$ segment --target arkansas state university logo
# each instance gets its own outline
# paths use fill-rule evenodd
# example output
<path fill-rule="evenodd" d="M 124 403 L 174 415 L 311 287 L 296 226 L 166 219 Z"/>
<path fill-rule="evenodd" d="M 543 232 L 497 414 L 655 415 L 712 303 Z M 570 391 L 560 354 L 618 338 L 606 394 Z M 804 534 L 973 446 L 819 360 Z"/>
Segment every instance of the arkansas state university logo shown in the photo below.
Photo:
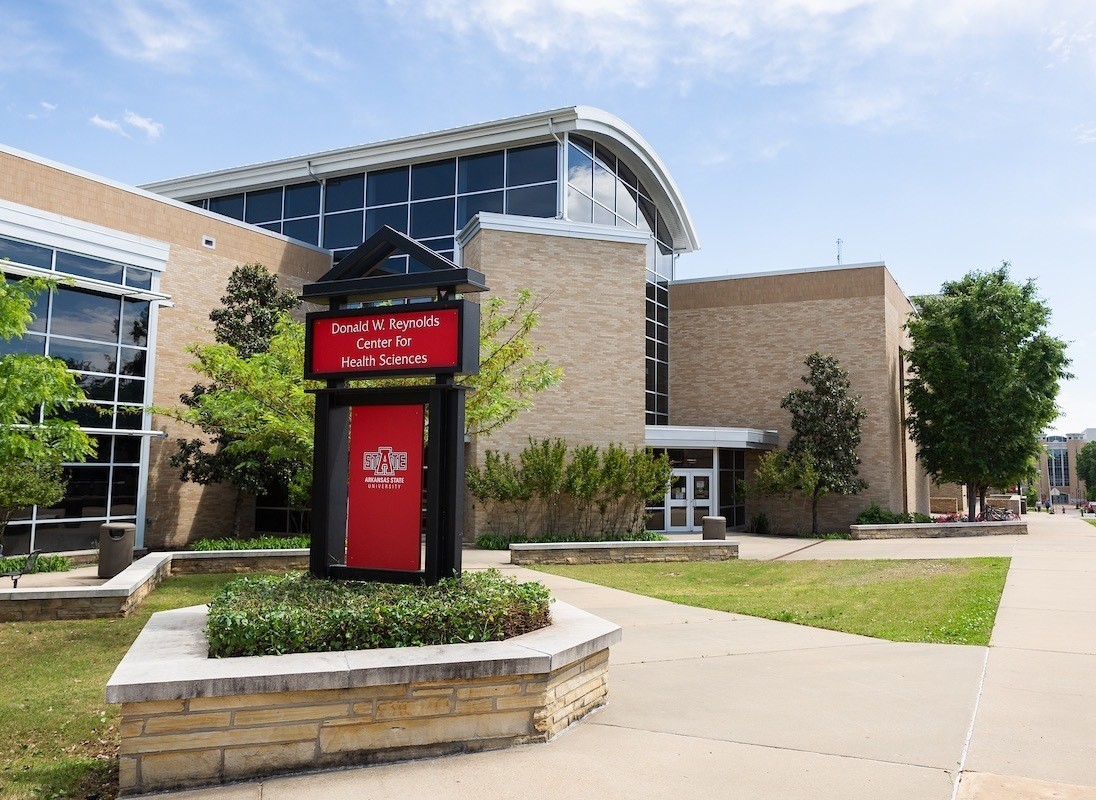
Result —
<path fill-rule="evenodd" d="M 404 477 L 397 477 L 397 472 L 406 472 L 408 465 L 408 453 L 395 451 L 390 447 L 380 447 L 375 451 L 367 451 L 363 453 L 363 469 L 366 474 L 365 481 L 368 484 L 395 486 L 401 485 L 404 481 Z"/>

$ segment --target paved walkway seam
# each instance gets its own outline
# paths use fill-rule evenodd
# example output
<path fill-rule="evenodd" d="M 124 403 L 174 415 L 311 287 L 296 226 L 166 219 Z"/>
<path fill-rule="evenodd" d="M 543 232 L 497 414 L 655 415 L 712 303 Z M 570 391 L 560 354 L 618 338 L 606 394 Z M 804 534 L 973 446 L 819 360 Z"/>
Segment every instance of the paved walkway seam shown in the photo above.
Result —
<path fill-rule="evenodd" d="M 967 731 L 958 767 L 954 778 L 952 796 L 952 800 L 956 800 L 962 779 L 976 723 L 988 668 L 990 648 L 986 646 L 983 665 L 978 684 L 975 702 L 971 717 L 971 721 Z"/>

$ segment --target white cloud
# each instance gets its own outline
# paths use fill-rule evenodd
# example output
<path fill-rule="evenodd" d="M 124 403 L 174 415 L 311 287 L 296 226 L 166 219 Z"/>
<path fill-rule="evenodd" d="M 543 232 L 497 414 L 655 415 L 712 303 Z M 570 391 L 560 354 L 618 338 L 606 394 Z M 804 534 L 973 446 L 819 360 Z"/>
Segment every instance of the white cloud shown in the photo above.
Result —
<path fill-rule="evenodd" d="M 267 0 L 262 7 L 262 13 L 255 14 L 251 5 L 245 3 L 241 7 L 242 12 L 248 19 L 250 29 L 261 37 L 262 42 L 276 54 L 280 65 L 308 80 L 318 82 L 326 78 L 329 70 L 345 67 L 345 61 L 333 42 L 317 38 L 309 32 L 305 20 L 291 18 L 292 12 L 301 7 L 296 3 Z M 312 13 L 306 9 L 305 14 Z"/>
<path fill-rule="evenodd" d="M 41 101 L 40 105 L 42 109 L 48 112 L 55 110 L 58 106 L 56 104 L 45 101 Z"/>
<path fill-rule="evenodd" d="M 150 64 L 169 69 L 182 69 L 216 38 L 216 27 L 185 0 L 150 0 L 146 3 L 135 0 L 114 0 L 109 9 L 97 4 L 86 5 L 85 18 L 89 23 L 89 29 L 112 54 L 126 59 Z M 261 9 L 253 13 L 262 14 Z"/>
<path fill-rule="evenodd" d="M 88 121 L 93 125 L 102 129 L 125 137 L 130 138 L 128 134 L 120 123 L 115 120 L 105 119 L 96 114 Z"/>
<path fill-rule="evenodd" d="M 1096 143 L 1096 124 L 1077 126 L 1073 131 L 1075 142 L 1079 144 L 1091 144 Z"/>
<path fill-rule="evenodd" d="M 157 139 L 163 134 L 164 126 L 160 123 L 156 122 L 149 118 L 141 116 L 131 111 L 126 110 L 123 118 L 125 123 L 140 130 L 146 134 L 149 139 Z"/>

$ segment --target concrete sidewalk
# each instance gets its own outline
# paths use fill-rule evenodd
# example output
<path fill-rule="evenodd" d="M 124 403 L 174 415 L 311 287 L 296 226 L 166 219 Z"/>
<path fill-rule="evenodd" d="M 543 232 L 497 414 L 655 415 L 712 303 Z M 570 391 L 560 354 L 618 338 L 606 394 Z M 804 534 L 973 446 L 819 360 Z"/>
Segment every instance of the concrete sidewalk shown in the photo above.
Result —
<path fill-rule="evenodd" d="M 269 780 L 172 796 L 208 800 L 417 797 L 483 800 L 531 795 L 574 798 L 756 798 L 969 800 L 1035 798 L 1096 799 L 1096 773 L 1096 529 L 1070 516 L 1032 517 L 1032 534 L 1011 543 L 982 539 L 885 542 L 821 542 L 795 557 L 889 557 L 885 546 L 910 548 L 921 557 L 1014 554 L 991 648 L 904 644 L 681 606 L 575 581 L 503 566 L 520 577 L 544 579 L 559 598 L 625 626 L 624 641 L 613 649 L 609 705 L 550 744 L 433 760 Z M 466 553 L 466 566 L 502 562 L 496 554 Z M 742 549 L 780 555 L 781 542 L 769 540 Z"/>

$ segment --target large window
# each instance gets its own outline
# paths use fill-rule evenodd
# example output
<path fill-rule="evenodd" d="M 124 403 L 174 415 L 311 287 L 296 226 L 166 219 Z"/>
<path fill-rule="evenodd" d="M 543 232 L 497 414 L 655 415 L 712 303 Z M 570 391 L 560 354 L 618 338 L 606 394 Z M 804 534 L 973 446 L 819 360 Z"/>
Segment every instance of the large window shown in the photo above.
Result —
<path fill-rule="evenodd" d="M 142 438 L 149 398 L 148 373 L 150 300 L 134 296 L 153 288 L 154 272 L 134 266 L 110 262 L 0 237 L 0 257 L 12 265 L 44 269 L 77 279 L 81 285 L 61 285 L 49 295 L 41 295 L 34 311 L 35 319 L 21 339 L 0 342 L 0 353 L 42 353 L 63 360 L 76 377 L 89 402 L 66 412 L 65 417 L 77 421 L 97 442 L 97 453 L 85 463 L 64 465 L 67 490 L 63 500 L 50 508 L 33 507 L 18 512 L 5 537 L 5 550 L 11 554 L 36 549 L 51 551 L 91 548 L 97 541 L 102 522 L 135 522 L 142 475 Z M 117 290 L 88 288 L 93 280 L 117 285 Z"/>
<path fill-rule="evenodd" d="M 1070 483 L 1070 474 L 1067 448 L 1048 448 L 1048 476 L 1050 488 L 1063 488 L 1068 490 Z"/>

